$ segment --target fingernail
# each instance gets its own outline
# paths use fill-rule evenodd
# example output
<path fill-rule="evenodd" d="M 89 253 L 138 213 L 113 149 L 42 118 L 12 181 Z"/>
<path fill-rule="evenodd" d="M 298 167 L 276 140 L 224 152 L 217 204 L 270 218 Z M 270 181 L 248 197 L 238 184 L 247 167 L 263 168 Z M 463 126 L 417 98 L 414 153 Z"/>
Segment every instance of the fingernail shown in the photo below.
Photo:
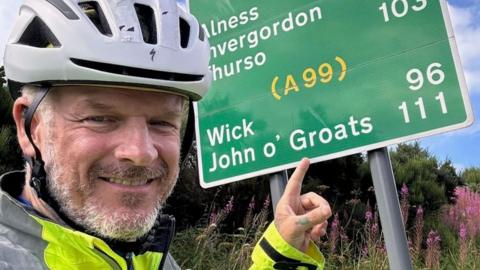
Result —
<path fill-rule="evenodd" d="M 301 168 L 302 166 L 302 169 L 306 169 L 310 164 L 310 160 L 308 158 L 304 157 L 304 159 L 303 157 L 300 163 Z"/>

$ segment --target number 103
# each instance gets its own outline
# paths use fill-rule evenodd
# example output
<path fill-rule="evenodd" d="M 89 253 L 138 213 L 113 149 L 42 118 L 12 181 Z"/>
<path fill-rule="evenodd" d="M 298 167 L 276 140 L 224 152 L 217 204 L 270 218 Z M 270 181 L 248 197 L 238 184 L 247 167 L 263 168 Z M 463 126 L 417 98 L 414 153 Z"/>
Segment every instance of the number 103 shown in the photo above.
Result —
<path fill-rule="evenodd" d="M 419 97 L 415 103 L 414 103 L 418 108 L 420 115 L 421 119 L 426 119 L 427 115 L 422 97 Z M 441 108 L 442 114 L 447 114 L 448 112 L 443 92 L 439 92 L 435 98 L 439 103 Z M 410 123 L 410 117 L 407 104 L 405 101 L 401 103 L 401 105 L 397 108 L 402 111 L 405 123 Z"/>
<path fill-rule="evenodd" d="M 386 2 L 383 2 L 381 6 L 380 5 L 379 10 L 383 12 L 384 19 L 385 23 L 390 21 L 390 12 L 394 17 L 399 18 L 401 18 L 407 15 L 409 11 L 409 6 L 410 8 L 409 2 L 406 0 L 393 0 L 391 3 L 390 7 L 388 6 Z M 416 0 L 416 4 L 411 6 L 411 9 L 416 12 L 419 12 L 423 10 L 427 7 L 427 0 Z"/>

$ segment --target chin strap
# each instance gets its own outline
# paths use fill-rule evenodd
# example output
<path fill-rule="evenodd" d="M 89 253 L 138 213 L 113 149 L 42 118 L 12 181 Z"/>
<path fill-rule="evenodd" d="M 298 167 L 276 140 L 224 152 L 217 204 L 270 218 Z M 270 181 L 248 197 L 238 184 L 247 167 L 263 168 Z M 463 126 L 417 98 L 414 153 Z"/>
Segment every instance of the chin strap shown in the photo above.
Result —
<path fill-rule="evenodd" d="M 46 185 L 46 173 L 44 167 L 44 162 L 42 158 L 41 154 L 38 148 L 33 141 L 31 133 L 31 124 L 35 113 L 38 107 L 42 101 L 48 93 L 50 89 L 48 86 L 39 88 L 35 97 L 31 104 L 25 113 L 24 118 L 25 118 L 24 125 L 26 135 L 33 147 L 35 152 L 35 157 L 27 157 L 27 161 L 28 161 L 32 169 L 32 175 L 30 181 L 30 186 L 36 191 L 38 196 L 45 201 L 45 195 L 48 191 Z M 49 202 L 46 200 L 47 204 Z"/>

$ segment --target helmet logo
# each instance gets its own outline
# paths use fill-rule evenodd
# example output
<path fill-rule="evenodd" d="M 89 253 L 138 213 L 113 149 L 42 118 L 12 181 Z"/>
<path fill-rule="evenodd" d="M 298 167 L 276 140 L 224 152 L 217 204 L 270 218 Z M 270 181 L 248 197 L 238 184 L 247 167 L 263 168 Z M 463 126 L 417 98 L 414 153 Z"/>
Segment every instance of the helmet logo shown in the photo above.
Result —
<path fill-rule="evenodd" d="M 155 49 L 152 49 L 149 54 L 151 55 L 151 60 L 153 63 L 154 60 L 154 56 L 155 58 L 156 53 Z"/>
<path fill-rule="evenodd" d="M 134 26 L 133 26 L 129 28 L 125 31 L 132 32 L 136 31 L 133 29 L 135 29 Z M 118 28 L 122 31 L 126 26 L 127 25 L 123 25 Z"/>

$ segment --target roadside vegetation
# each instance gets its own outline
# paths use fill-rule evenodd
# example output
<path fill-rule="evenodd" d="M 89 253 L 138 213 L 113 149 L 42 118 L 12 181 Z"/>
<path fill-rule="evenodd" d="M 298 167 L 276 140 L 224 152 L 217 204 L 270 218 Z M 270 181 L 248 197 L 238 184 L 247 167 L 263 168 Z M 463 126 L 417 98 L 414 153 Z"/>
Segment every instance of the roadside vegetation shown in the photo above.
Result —
<path fill-rule="evenodd" d="M 404 185 L 401 190 L 400 199 L 401 207 L 408 230 L 407 235 L 410 252 L 415 269 L 480 269 L 480 263 L 480 193 L 471 191 L 468 187 L 459 187 L 455 189 L 456 203 L 446 204 L 434 213 L 426 213 L 422 206 L 410 206 L 408 201 L 409 195 L 408 187 Z M 217 211 L 213 211 L 205 223 L 177 232 L 172 249 L 173 254 L 183 269 L 248 269 L 251 263 L 250 255 L 256 243 L 269 222 L 270 210 L 270 200 L 268 195 L 263 202 L 252 199 L 248 205 L 243 224 L 230 232 L 224 232 L 223 227 L 228 227 L 224 222 L 235 213 L 235 208 L 243 207 L 234 205 L 234 196 L 230 199 L 224 207 Z M 326 258 L 326 269 L 369 269 L 373 270 L 389 269 L 387 254 L 376 207 L 367 203 L 363 217 L 358 220 L 353 220 L 352 213 L 347 210 L 335 213 L 330 222 L 327 235 L 317 243 Z M 357 222 L 364 224 L 355 232 L 351 232 L 348 227 Z M 406 216 L 414 214 L 410 218 Z"/>

